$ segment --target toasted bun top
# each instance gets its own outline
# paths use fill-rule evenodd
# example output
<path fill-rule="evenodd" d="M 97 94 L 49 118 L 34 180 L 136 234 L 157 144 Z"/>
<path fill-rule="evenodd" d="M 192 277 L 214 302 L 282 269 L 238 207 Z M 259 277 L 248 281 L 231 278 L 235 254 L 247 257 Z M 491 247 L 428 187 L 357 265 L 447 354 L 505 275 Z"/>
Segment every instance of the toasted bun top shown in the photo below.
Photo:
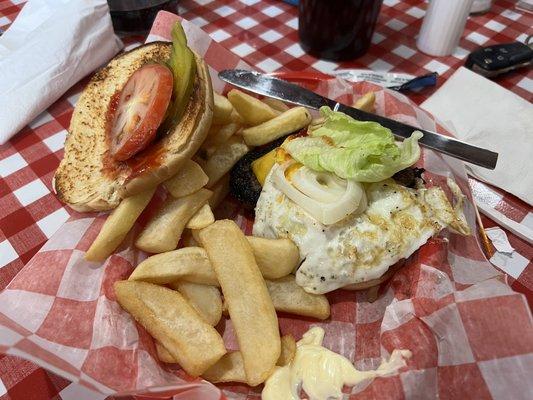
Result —
<path fill-rule="evenodd" d="M 110 156 L 109 138 L 106 131 L 108 108 L 114 94 L 122 89 L 131 75 L 145 64 L 168 61 L 172 45 L 166 42 L 153 42 L 117 56 L 93 76 L 77 103 L 72 117 L 65 145 L 64 157 L 57 170 L 54 179 L 54 184 L 58 197 L 77 211 L 95 211 L 108 210 L 116 207 L 124 197 L 153 187 L 177 173 L 183 162 L 192 157 L 204 141 L 211 124 L 213 105 L 213 97 L 208 68 L 202 59 L 196 56 L 197 72 L 192 95 L 181 120 L 168 134 L 152 143 L 144 150 L 126 162 L 118 162 Z"/>

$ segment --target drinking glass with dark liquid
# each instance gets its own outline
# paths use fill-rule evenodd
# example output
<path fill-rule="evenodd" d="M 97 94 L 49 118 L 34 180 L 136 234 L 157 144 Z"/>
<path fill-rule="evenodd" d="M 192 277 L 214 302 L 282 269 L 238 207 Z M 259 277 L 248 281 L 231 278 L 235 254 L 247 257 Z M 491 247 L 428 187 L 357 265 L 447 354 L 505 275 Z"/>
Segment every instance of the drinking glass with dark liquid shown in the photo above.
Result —
<path fill-rule="evenodd" d="M 308 53 L 319 58 L 339 61 L 353 59 L 363 55 L 368 50 L 381 6 L 383 0 L 299 0 L 299 34 L 301 47 Z"/>
<path fill-rule="evenodd" d="M 113 25 L 116 33 L 127 34 L 145 34 L 149 31 L 158 12 L 164 10 L 178 14 L 178 0 L 107 0 L 110 10 Z"/>

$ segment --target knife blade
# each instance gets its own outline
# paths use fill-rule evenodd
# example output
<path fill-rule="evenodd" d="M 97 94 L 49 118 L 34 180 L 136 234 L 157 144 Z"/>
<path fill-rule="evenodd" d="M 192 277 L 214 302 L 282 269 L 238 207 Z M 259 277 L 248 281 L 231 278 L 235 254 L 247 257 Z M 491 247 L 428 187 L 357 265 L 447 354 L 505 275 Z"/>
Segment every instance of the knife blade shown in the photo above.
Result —
<path fill-rule="evenodd" d="M 358 120 L 376 122 L 391 130 L 396 137 L 404 139 L 410 137 L 413 131 L 417 130 L 423 133 L 423 137 L 419 140 L 419 144 L 425 147 L 461 160 L 489 169 L 494 169 L 497 163 L 498 153 L 469 144 L 465 142 L 430 131 L 422 129 L 371 113 L 367 112 L 339 103 L 292 83 L 254 71 L 235 69 L 221 71 L 218 75 L 224 81 L 238 87 L 254 93 L 281 100 L 285 102 L 310 108 L 317 109 L 325 105 L 336 111 L 342 112 Z"/>

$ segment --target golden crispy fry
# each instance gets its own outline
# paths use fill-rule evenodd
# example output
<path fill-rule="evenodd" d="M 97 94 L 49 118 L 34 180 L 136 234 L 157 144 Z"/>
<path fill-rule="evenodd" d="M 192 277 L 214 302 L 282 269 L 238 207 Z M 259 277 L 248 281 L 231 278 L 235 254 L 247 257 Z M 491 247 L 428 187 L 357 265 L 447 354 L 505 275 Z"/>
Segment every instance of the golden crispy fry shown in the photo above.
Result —
<path fill-rule="evenodd" d="M 277 279 L 285 276 L 289 274 L 297 268 L 299 264 L 299 251 L 296 245 L 289 239 L 270 239 L 250 236 L 246 236 L 252 248 L 258 266 L 264 278 L 269 279 Z"/>
<path fill-rule="evenodd" d="M 296 284 L 294 275 L 290 275 L 283 278 L 275 280 L 267 280 L 267 286 L 274 305 L 276 310 L 292 314 L 311 317 L 321 319 L 325 319 L 329 317 L 330 313 L 330 306 L 326 296 L 308 293 L 301 287 Z"/>
<path fill-rule="evenodd" d="M 212 187 L 222 176 L 228 172 L 239 159 L 247 153 L 249 149 L 240 136 L 232 136 L 224 143 L 218 147 L 205 163 L 204 168 L 205 173 L 208 175 L 209 179 L 208 187 Z"/>
<path fill-rule="evenodd" d="M 151 253 L 160 253 L 170 251 L 176 248 L 184 228 L 193 215 L 206 203 L 211 195 L 211 191 L 205 189 L 202 189 L 190 195 L 176 199 L 171 196 L 169 196 L 159 211 L 148 223 L 135 242 L 136 247 L 144 251 Z"/>
<path fill-rule="evenodd" d="M 268 105 L 273 109 L 280 112 L 284 112 L 288 110 L 289 110 L 289 106 L 288 106 L 283 102 L 280 100 L 266 97 L 261 100 Z"/>
<path fill-rule="evenodd" d="M 241 230 L 233 221 L 225 220 L 220 220 L 200 231 L 199 236 L 200 242 L 206 250 L 209 258 L 216 273 L 230 314 L 244 361 L 244 365 L 247 381 L 250 385 L 254 386 L 266 380 L 273 370 L 280 353 L 280 338 L 277 317 L 265 283 L 255 260 L 252 249 Z"/>
<path fill-rule="evenodd" d="M 213 192 L 212 197 L 207 201 L 213 211 L 222 202 L 229 192 L 229 184 L 230 176 L 227 172 L 222 178 L 209 189 Z"/>
<path fill-rule="evenodd" d="M 318 295 L 308 294 L 314 297 L 309 298 L 305 295 L 308 293 L 302 295 L 300 287 L 296 287 L 291 284 L 284 288 L 282 288 L 282 283 L 278 282 L 281 280 L 292 280 L 295 278 L 292 275 L 279 280 L 277 283 L 272 284 L 273 281 L 267 280 L 267 287 L 271 296 L 276 311 L 291 313 L 296 315 L 309 316 L 321 319 L 326 319 L 329 315 L 329 303 L 324 295 Z M 289 306 L 287 304 L 293 297 L 298 301 L 300 294 L 304 299 L 303 303 Z M 222 304 L 222 314 L 226 316 L 229 315 L 226 301 L 224 300 Z M 313 303 L 310 305 L 306 305 L 306 303 Z M 286 290 L 285 293 L 281 291 Z"/>
<path fill-rule="evenodd" d="M 214 124 L 226 124 L 231 122 L 231 114 L 233 110 L 233 106 L 228 100 L 227 98 L 213 91 L 214 99 L 213 119 L 212 122 Z"/>
<path fill-rule="evenodd" d="M 311 116 L 308 110 L 303 107 L 294 107 L 276 117 L 265 122 L 259 125 L 247 128 L 242 131 L 242 135 L 246 143 L 251 146 L 259 146 L 273 141 L 283 136 L 296 131 L 308 125 L 311 121 Z"/>
<path fill-rule="evenodd" d="M 183 247 L 200 247 L 198 242 L 195 239 L 192 234 L 192 231 L 189 229 L 185 229 L 183 232 L 181 239 L 182 241 Z"/>
<path fill-rule="evenodd" d="M 198 211 L 187 223 L 186 228 L 191 229 L 201 229 L 209 225 L 215 221 L 215 219 L 210 207 L 209 204 L 204 204 Z"/>
<path fill-rule="evenodd" d="M 151 256 L 139 264 L 130 276 L 129 280 L 136 280 L 159 284 L 165 284 L 177 281 L 184 281 L 207 285 L 219 286 L 218 280 L 205 250 L 200 247 L 184 247 L 177 250 L 162 253 Z M 288 239 L 267 239 L 248 236 L 246 238 L 250 244 L 260 271 L 264 277 L 284 276 L 290 273 L 293 269 L 292 265 L 297 265 L 298 258 L 294 256 L 293 243 Z M 187 233 L 196 243 L 200 242 L 200 230 L 188 230 Z M 276 253 L 280 257 L 277 261 L 275 257 Z M 296 264 L 288 260 L 296 260 Z"/>
<path fill-rule="evenodd" d="M 290 363 L 294 358 L 296 351 L 296 342 L 293 336 L 289 334 L 290 335 L 285 335 L 281 337 L 281 353 L 276 365 L 280 366 L 284 366 Z"/>
<path fill-rule="evenodd" d="M 242 354 L 240 351 L 233 351 L 225 354 L 221 359 L 202 374 L 203 378 L 213 383 L 228 382 L 234 382 L 247 383 L 244 367 L 244 362 Z M 290 335 L 281 336 L 281 353 L 276 365 L 279 366 L 285 366 L 293 360 L 296 350 L 296 343 L 294 338 Z"/>
<path fill-rule="evenodd" d="M 240 129 L 240 125 L 236 123 L 232 122 L 222 126 L 212 126 L 212 127 L 207 137 L 202 146 L 206 150 L 208 154 L 210 153 L 209 149 L 215 148 L 224 143 Z"/>
<path fill-rule="evenodd" d="M 200 230 L 191 230 L 191 234 L 193 238 L 196 242 L 200 243 L 199 234 Z"/>
<path fill-rule="evenodd" d="M 354 102 L 353 107 L 362 110 L 362 111 L 373 112 L 375 107 L 374 108 L 375 102 L 375 93 L 373 92 L 369 92 L 364 95 Z"/>
<path fill-rule="evenodd" d="M 214 328 L 205 322 L 183 297 L 180 293 L 164 287 L 144 282 L 126 281 L 117 281 L 114 285 L 116 297 L 120 305 L 127 311 L 164 347 L 190 376 L 199 376 L 220 359 L 226 352 L 222 338 Z"/>
<path fill-rule="evenodd" d="M 245 124 L 253 126 L 260 124 L 273 118 L 279 113 L 260 100 L 245 93 L 237 89 L 232 89 L 228 94 L 228 99 L 241 117 L 243 118 Z"/>
<path fill-rule="evenodd" d="M 234 382 L 247 383 L 242 354 L 240 351 L 233 351 L 225 354 L 221 359 L 202 374 L 202 377 L 212 383 L 229 382 Z"/>
<path fill-rule="evenodd" d="M 229 318 L 229 313 L 226 301 L 224 300 L 223 299 L 222 308 L 222 313 L 224 316 L 228 316 Z"/>
<path fill-rule="evenodd" d="M 179 291 L 189 303 L 207 323 L 213 326 L 217 325 L 220 320 L 222 313 L 222 299 L 218 288 L 214 286 L 200 284 L 183 281 L 178 281 L 170 284 L 169 286 L 173 289 Z"/>
<path fill-rule="evenodd" d="M 234 108 L 231 114 L 231 121 L 236 123 L 239 125 L 244 125 L 245 123 L 245 122 L 241 115 Z"/>
<path fill-rule="evenodd" d="M 139 216 L 150 201 L 156 188 L 125 198 L 111 214 L 107 218 L 98 235 L 84 256 L 87 261 L 102 261 L 112 254 L 115 249 L 119 246 L 133 226 Z"/>
<path fill-rule="evenodd" d="M 157 355 L 160 361 L 166 363 L 178 363 L 178 362 L 169 352 L 164 346 L 157 341 L 155 341 L 155 344 Z"/>
<path fill-rule="evenodd" d="M 218 280 L 209 260 L 206 251 L 200 247 L 187 247 L 176 250 L 151 256 L 139 264 L 130 276 L 128 280 L 137 281 L 143 281 L 156 284 L 166 284 L 180 280 L 191 282 L 218 286 Z"/>
<path fill-rule="evenodd" d="M 187 196 L 196 192 L 206 185 L 209 179 L 200 166 L 195 162 L 191 160 L 187 160 L 177 174 L 163 183 L 163 184 L 173 197 L 177 198 Z"/>

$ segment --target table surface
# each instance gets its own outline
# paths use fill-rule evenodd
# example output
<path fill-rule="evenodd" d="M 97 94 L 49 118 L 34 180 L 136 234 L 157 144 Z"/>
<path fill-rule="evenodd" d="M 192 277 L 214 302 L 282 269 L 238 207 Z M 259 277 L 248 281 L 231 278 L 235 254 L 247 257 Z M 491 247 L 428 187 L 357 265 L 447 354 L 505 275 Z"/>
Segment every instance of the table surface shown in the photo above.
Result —
<path fill-rule="evenodd" d="M 179 8 L 180 14 L 206 30 L 214 39 L 230 49 L 250 64 L 268 72 L 311 70 L 327 73 L 339 68 L 367 68 L 375 70 L 403 72 L 418 75 L 435 71 L 440 74 L 439 85 L 464 63 L 466 56 L 478 46 L 524 40 L 533 30 L 533 17 L 515 9 L 513 1 L 497 0 L 490 13 L 470 17 L 461 44 L 451 56 L 436 59 L 419 52 L 415 45 L 415 39 L 420 27 L 426 4 L 419 0 L 385 0 L 381 12 L 369 52 L 355 61 L 338 63 L 316 59 L 304 53 L 298 44 L 297 27 L 297 9 L 278 0 L 181 0 Z M 51 179 L 62 155 L 63 143 L 75 102 L 83 85 L 83 81 L 73 88 L 8 143 L 0 148 L 0 290 L 4 288 L 55 231 L 69 216 L 68 210 L 56 199 L 51 190 Z M 32 363 L 12 356 L 0 355 L 0 399 L 73 399 L 77 400 L 102 398 Z M 533 289 L 533 246 L 508 232 L 509 239 L 517 254 L 498 267 L 510 274 L 509 280 L 513 288 L 526 294 L 530 300 Z M 494 196 L 496 208 L 510 218 L 533 228 L 533 213 L 530 207 L 512 196 L 472 180 L 473 190 L 482 190 Z M 507 75 L 495 81 L 529 101 L 533 101 L 533 75 L 531 70 L 522 70 Z M 0 0 L 0 28 L 5 30 L 22 8 L 24 1 Z M 434 88 L 411 96 L 419 104 L 432 93 Z M 497 226 L 492 220 L 481 217 L 486 227 Z M 128 38 L 129 43 L 144 38 Z"/>

